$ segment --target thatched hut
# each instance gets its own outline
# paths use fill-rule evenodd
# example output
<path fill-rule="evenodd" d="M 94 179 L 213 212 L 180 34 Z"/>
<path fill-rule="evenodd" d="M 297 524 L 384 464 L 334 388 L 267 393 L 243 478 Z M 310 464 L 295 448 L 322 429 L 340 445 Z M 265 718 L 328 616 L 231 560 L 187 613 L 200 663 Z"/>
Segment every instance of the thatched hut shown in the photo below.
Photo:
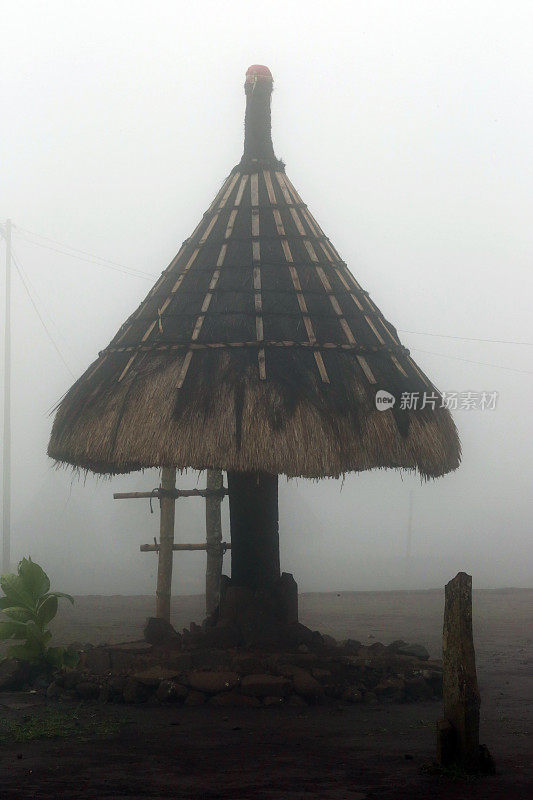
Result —
<path fill-rule="evenodd" d="M 277 488 L 279 475 L 320 478 L 376 468 L 397 468 L 417 471 L 424 477 L 439 477 L 460 465 L 460 445 L 456 428 L 435 387 L 402 345 L 396 330 L 361 287 L 288 178 L 284 164 L 275 157 L 271 137 L 270 105 L 273 82 L 269 69 L 253 65 L 245 76 L 246 109 L 244 155 L 225 180 L 196 228 L 137 309 L 63 399 L 57 410 L 48 451 L 52 459 L 98 473 L 124 473 L 150 467 L 227 470 L 232 542 L 232 582 L 254 588 L 273 584 L 279 576 Z M 403 393 L 431 396 L 423 408 L 403 408 Z M 382 410 L 376 404 L 376 394 L 384 391 L 396 399 Z"/>

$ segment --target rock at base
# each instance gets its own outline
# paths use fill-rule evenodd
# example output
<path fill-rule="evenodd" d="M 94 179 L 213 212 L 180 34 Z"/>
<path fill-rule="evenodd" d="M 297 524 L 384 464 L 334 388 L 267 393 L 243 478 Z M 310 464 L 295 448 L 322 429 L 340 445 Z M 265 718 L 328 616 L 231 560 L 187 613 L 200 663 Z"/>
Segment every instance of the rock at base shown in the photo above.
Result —
<path fill-rule="evenodd" d="M 374 690 L 376 694 L 380 699 L 382 698 L 396 701 L 400 701 L 404 698 L 405 682 L 402 678 L 386 678 L 380 681 L 376 686 Z"/>
<path fill-rule="evenodd" d="M 79 683 L 84 679 L 81 670 L 74 669 L 65 672 L 56 677 L 56 683 L 63 686 L 66 689 L 72 689 Z"/>
<path fill-rule="evenodd" d="M 189 673 L 187 681 L 188 685 L 194 690 L 209 694 L 217 694 L 221 692 L 228 691 L 236 687 L 239 681 L 239 676 L 234 672 L 224 672 L 196 671 Z"/>
<path fill-rule="evenodd" d="M 188 694 L 188 691 L 186 687 L 171 680 L 162 680 L 156 692 L 156 699 L 162 703 L 183 703 Z"/>
<path fill-rule="evenodd" d="M 0 691 L 19 690 L 23 688 L 30 676 L 30 669 L 28 663 L 12 658 L 6 658 L 0 662 Z"/>
<path fill-rule="evenodd" d="M 307 699 L 314 700 L 323 696 L 324 692 L 323 688 L 319 682 L 306 671 L 299 669 L 293 676 L 293 684 L 295 693 L 304 697 Z"/>
<path fill-rule="evenodd" d="M 99 692 L 98 699 L 97 697 L 99 703 L 104 704 L 111 702 L 114 698 L 113 693 L 109 685 L 107 684 L 101 687 Z"/>
<path fill-rule="evenodd" d="M 125 684 L 123 691 L 124 702 L 129 703 L 139 703 L 144 702 L 147 700 L 149 692 L 146 686 L 133 678 L 128 678 Z"/>
<path fill-rule="evenodd" d="M 296 694 L 292 694 L 288 699 L 288 705 L 294 707 L 307 707 L 307 704 L 304 698 Z"/>
<path fill-rule="evenodd" d="M 401 655 L 409 656 L 425 661 L 429 660 L 430 656 L 429 652 L 423 645 L 417 644 L 401 644 L 393 649 L 397 654 Z"/>
<path fill-rule="evenodd" d="M 354 704 L 363 702 L 363 695 L 361 691 L 354 687 L 349 687 L 342 692 L 341 699 L 346 702 Z"/>
<path fill-rule="evenodd" d="M 146 621 L 143 632 L 144 640 L 150 644 L 155 645 L 162 645 L 169 644 L 178 645 L 180 641 L 181 637 L 168 621 L 157 617 L 149 617 Z"/>
<path fill-rule="evenodd" d="M 276 610 L 278 618 L 286 623 L 293 623 L 298 621 L 298 588 L 295 580 L 292 574 L 288 573 L 282 573 L 275 590 L 277 595 L 276 600 L 277 607 Z"/>
<path fill-rule="evenodd" d="M 111 668 L 110 656 L 108 650 L 104 647 L 95 647 L 81 653 L 81 666 L 82 666 L 93 674 L 96 675 L 102 676 L 108 673 Z"/>
<path fill-rule="evenodd" d="M 282 646 L 289 641 L 291 626 L 298 623 L 298 588 L 293 576 L 288 573 L 283 573 L 273 585 L 253 590 L 247 586 L 235 584 L 226 578 L 221 582 L 220 602 L 219 606 L 209 620 L 208 625 L 225 626 L 238 632 L 238 641 L 232 642 L 231 646 L 243 645 L 247 647 L 267 649 L 273 647 Z"/>
<path fill-rule="evenodd" d="M 46 690 L 46 697 L 49 699 L 56 699 L 60 697 L 63 693 L 64 689 L 55 682 L 49 684 Z"/>
<path fill-rule="evenodd" d="M 341 645 L 345 652 L 349 654 L 357 655 L 359 651 L 362 647 L 362 643 L 358 640 L 350 639 L 346 639 Z"/>
<path fill-rule="evenodd" d="M 457 741 L 456 732 L 453 726 L 448 720 L 444 718 L 437 721 L 437 762 L 441 767 L 446 767 L 452 764 L 455 758 L 457 746 Z"/>
<path fill-rule="evenodd" d="M 177 677 L 176 671 L 171 669 L 167 669 L 161 666 L 156 665 L 140 672 L 134 673 L 132 677 L 140 683 L 148 687 L 157 688 L 162 681 L 170 681 Z"/>
<path fill-rule="evenodd" d="M 203 705 L 208 697 L 200 691 L 190 690 L 187 695 L 185 702 L 185 706 L 196 706 Z"/>
<path fill-rule="evenodd" d="M 240 675 L 243 676 L 262 673 L 265 669 L 265 665 L 256 655 L 244 653 L 245 654 L 239 654 L 234 657 L 231 664 L 232 669 Z"/>
<path fill-rule="evenodd" d="M 139 671 L 144 668 L 150 665 L 152 658 L 152 646 L 148 643 L 144 641 L 136 641 L 110 645 L 105 649 L 109 655 L 111 662 L 111 670 L 116 673 L 123 672 Z M 101 648 L 94 648 L 96 650 Z"/>
<path fill-rule="evenodd" d="M 210 705 L 222 707 L 259 707 L 261 704 L 257 698 L 241 694 L 236 691 L 230 691 L 212 696 L 209 700 Z"/>
<path fill-rule="evenodd" d="M 428 700 L 432 698 L 434 693 L 431 685 L 426 682 L 422 676 L 414 676 L 405 680 L 405 693 L 407 698 L 411 700 Z"/>
<path fill-rule="evenodd" d="M 284 700 L 284 697 L 278 696 L 267 696 L 263 698 L 263 703 L 262 703 L 264 707 L 277 707 L 283 704 Z"/>
<path fill-rule="evenodd" d="M 82 681 L 76 685 L 75 690 L 79 698 L 83 700 L 92 700 L 97 699 L 100 693 L 100 687 L 97 682 L 89 681 Z"/>
<path fill-rule="evenodd" d="M 292 686 L 291 681 L 283 677 L 275 676 L 267 674 L 259 674 L 246 676 L 242 679 L 241 690 L 243 694 L 258 697 L 274 697 L 286 696 L 291 692 Z"/>

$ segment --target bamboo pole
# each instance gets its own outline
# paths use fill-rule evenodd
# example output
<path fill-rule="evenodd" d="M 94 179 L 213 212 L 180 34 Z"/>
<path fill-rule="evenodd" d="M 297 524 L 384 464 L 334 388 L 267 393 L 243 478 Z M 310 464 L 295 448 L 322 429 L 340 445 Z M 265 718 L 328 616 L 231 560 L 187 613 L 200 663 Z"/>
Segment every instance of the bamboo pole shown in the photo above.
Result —
<path fill-rule="evenodd" d="M 173 552 L 192 551 L 206 551 L 209 546 L 205 543 L 174 543 L 172 547 Z M 159 552 L 161 546 L 157 543 L 152 544 L 144 544 L 140 545 L 140 552 Z M 231 549 L 231 542 L 221 542 L 219 545 L 223 554 L 226 550 Z"/>
<path fill-rule="evenodd" d="M 132 492 L 121 492 L 113 494 L 113 499 L 146 499 L 153 498 L 160 499 L 164 494 L 175 499 L 193 497 L 204 497 L 214 496 L 222 498 L 228 494 L 227 488 L 221 487 L 220 489 L 214 490 L 200 490 L 196 489 L 190 490 L 184 490 L 174 489 L 167 492 L 161 492 L 159 488 L 153 490 L 148 492 L 144 491 Z"/>
<path fill-rule="evenodd" d="M 175 511 L 175 500 L 173 496 L 165 496 L 165 492 L 171 492 L 175 489 L 176 475 L 176 469 L 164 467 L 162 471 L 161 487 L 164 491 L 160 499 L 160 540 L 156 596 L 156 616 L 170 622 L 170 603 L 172 576 Z"/>
<path fill-rule="evenodd" d="M 223 476 L 221 470 L 207 470 L 206 495 L 206 550 L 207 554 L 206 577 L 206 611 L 207 615 L 211 614 L 219 604 L 220 592 L 220 582 L 223 560 L 221 514 L 221 505 L 223 486 Z"/>

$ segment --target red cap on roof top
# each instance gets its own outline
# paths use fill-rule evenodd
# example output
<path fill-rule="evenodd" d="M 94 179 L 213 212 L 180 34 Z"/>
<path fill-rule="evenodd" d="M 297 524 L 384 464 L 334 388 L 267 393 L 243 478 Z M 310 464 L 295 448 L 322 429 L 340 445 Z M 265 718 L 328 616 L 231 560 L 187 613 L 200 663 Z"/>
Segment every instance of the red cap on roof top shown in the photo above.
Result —
<path fill-rule="evenodd" d="M 272 80 L 272 76 L 271 72 L 267 66 L 261 65 L 251 65 L 248 69 L 246 73 L 246 78 L 249 79 L 254 78 L 263 79 L 267 79 Z"/>

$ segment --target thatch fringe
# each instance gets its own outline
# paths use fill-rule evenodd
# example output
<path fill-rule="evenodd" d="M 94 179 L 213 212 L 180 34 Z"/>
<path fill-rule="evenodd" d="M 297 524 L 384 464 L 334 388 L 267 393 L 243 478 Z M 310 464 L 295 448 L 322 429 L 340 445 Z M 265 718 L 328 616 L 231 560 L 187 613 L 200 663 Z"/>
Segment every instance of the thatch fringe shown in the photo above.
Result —
<path fill-rule="evenodd" d="M 183 355 L 152 369 L 81 402 L 78 413 L 73 416 L 68 394 L 56 415 L 48 452 L 52 458 L 100 473 L 122 473 L 148 467 L 173 466 L 196 469 L 219 468 L 241 471 L 258 470 L 295 477 L 317 478 L 382 467 L 416 470 L 424 477 L 437 477 L 459 466 L 460 447 L 455 426 L 447 409 L 403 412 L 405 434 L 401 430 L 393 411 L 377 411 L 371 396 L 354 379 L 339 392 L 336 382 L 325 388 L 313 372 L 306 372 L 306 381 L 314 381 L 313 392 L 295 376 L 281 391 L 282 382 L 260 380 L 254 363 L 244 369 L 234 353 L 211 353 L 202 368 L 196 367 L 194 384 L 180 395 L 175 389 Z"/>

